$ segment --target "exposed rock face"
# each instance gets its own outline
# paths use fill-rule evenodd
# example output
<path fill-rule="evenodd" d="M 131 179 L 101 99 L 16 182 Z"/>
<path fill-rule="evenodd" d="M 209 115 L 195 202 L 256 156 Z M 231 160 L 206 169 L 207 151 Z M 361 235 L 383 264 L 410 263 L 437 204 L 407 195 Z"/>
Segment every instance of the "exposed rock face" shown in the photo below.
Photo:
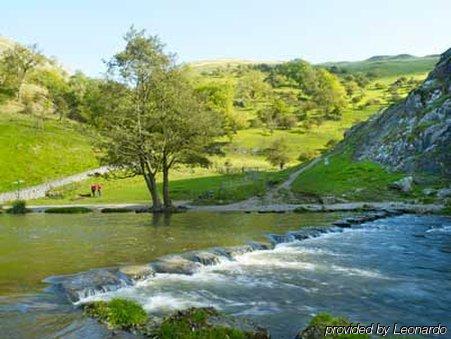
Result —
<path fill-rule="evenodd" d="M 388 108 L 384 111 L 366 122 L 356 125 L 345 134 L 345 140 L 343 144 L 353 144 L 355 149 L 354 158 L 359 159 L 368 159 L 379 163 L 393 170 L 400 170 L 411 173 L 420 172 L 451 178 L 451 49 L 448 49 L 441 57 L 435 68 L 428 76 L 421 86 L 411 92 L 404 101 Z"/>

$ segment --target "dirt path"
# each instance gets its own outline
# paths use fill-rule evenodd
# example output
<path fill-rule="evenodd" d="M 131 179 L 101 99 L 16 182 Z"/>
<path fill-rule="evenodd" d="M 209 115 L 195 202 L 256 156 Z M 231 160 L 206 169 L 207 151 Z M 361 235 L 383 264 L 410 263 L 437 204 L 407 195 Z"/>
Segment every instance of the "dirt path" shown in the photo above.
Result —
<path fill-rule="evenodd" d="M 16 200 L 18 198 L 24 200 L 30 200 L 45 197 L 47 191 L 72 183 L 82 181 L 93 175 L 98 174 L 103 174 L 109 171 L 109 167 L 102 167 L 90 170 L 70 176 L 58 179 L 53 180 L 42 184 L 22 189 L 18 192 L 16 191 L 10 192 L 0 193 L 0 203 Z"/>
<path fill-rule="evenodd" d="M 188 204 L 184 205 L 190 209 L 202 210 L 229 211 L 252 210 L 273 210 L 275 211 L 292 210 L 300 206 L 297 204 L 288 204 L 284 202 L 284 198 L 282 192 L 283 191 L 287 192 L 290 188 L 292 184 L 299 175 L 305 171 L 311 168 L 324 159 L 320 156 L 306 165 L 301 167 L 289 175 L 289 177 L 283 183 L 271 189 L 262 197 L 252 197 L 243 201 L 226 205 L 202 206 Z"/>

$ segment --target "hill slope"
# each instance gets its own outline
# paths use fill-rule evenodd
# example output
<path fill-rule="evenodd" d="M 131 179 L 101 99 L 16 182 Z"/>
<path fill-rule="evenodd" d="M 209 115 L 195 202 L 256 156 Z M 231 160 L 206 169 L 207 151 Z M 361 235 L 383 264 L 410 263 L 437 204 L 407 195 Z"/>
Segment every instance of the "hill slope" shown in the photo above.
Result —
<path fill-rule="evenodd" d="M 92 168 L 98 167 L 98 163 L 89 141 L 85 135 L 76 124 L 67 122 L 63 124 L 55 120 L 47 120 L 42 127 L 36 128 L 34 119 L 23 115 L 0 113 L 0 192 L 10 191 L 16 189 L 15 181 L 22 180 L 22 187 L 35 185 L 53 179 L 73 174 Z"/>
<path fill-rule="evenodd" d="M 451 142 L 451 48 L 443 54 L 435 68 L 421 85 L 410 93 L 405 100 L 388 108 L 381 114 L 351 129 L 344 143 L 353 144 L 355 151 L 353 156 L 357 159 L 368 159 L 379 163 L 393 170 L 401 170 L 405 172 L 422 172 L 447 177 L 451 176 L 451 154 L 450 150 Z"/>
<path fill-rule="evenodd" d="M 451 48 L 441 55 L 439 62 L 423 83 L 409 93 L 406 98 L 375 115 L 367 121 L 356 125 L 347 132 L 343 141 L 320 162 L 297 178 L 293 184 L 292 191 L 299 199 L 326 197 L 335 200 L 339 199 L 366 201 L 412 199 L 419 199 L 424 202 L 431 202 L 434 198 L 425 193 L 422 189 L 449 187 L 451 180 L 451 154 L 450 150 L 451 140 Z M 413 175 L 414 185 L 407 191 L 392 189 L 394 181 L 404 178 L 406 174 Z"/>
<path fill-rule="evenodd" d="M 335 67 L 342 72 L 353 73 L 372 73 L 377 77 L 400 76 L 404 76 L 417 73 L 428 72 L 432 69 L 437 62 L 439 58 L 438 56 L 432 56 L 418 57 L 407 55 L 398 55 L 394 56 L 374 56 L 368 59 L 360 61 L 350 62 L 345 61 L 341 62 L 329 62 L 321 64 L 320 66 L 324 66 L 328 68 Z"/>

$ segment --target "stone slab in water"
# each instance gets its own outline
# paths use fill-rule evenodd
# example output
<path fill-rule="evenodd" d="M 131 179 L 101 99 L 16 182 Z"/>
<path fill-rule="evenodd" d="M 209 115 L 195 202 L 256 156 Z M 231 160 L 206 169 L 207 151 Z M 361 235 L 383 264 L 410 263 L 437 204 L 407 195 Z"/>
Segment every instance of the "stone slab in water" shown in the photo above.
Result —
<path fill-rule="evenodd" d="M 178 255 L 170 256 L 163 257 L 154 262 L 150 263 L 153 269 L 156 273 L 167 273 L 184 274 L 191 275 L 198 271 L 203 265 L 198 262 L 190 261 Z"/>
<path fill-rule="evenodd" d="M 124 274 L 130 278 L 135 281 L 143 280 L 153 276 L 155 275 L 155 272 L 150 265 L 130 265 L 128 266 L 124 266 L 119 268 L 119 272 L 123 273 Z"/>
<path fill-rule="evenodd" d="M 207 251 L 191 251 L 193 252 L 188 252 L 183 254 L 182 256 L 188 260 L 191 261 L 207 266 L 218 264 L 221 260 L 221 256 L 216 253 L 211 252 Z"/>
<path fill-rule="evenodd" d="M 84 298 L 100 293 L 117 290 L 119 288 L 133 285 L 132 279 L 124 273 L 121 273 L 118 268 L 106 269 L 95 269 L 73 275 L 50 278 L 45 281 L 52 284 L 58 290 L 65 294 L 71 302 L 76 302 Z"/>

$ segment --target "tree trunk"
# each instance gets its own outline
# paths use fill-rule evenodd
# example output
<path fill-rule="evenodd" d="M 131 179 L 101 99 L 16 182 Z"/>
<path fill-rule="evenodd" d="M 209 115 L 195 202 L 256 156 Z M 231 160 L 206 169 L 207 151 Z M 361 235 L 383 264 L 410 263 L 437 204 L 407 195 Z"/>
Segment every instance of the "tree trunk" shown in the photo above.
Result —
<path fill-rule="evenodd" d="M 158 212 L 162 210 L 162 206 L 160 198 L 158 193 L 156 181 L 154 175 L 148 173 L 144 173 L 144 178 L 151 196 L 152 200 L 152 211 Z"/>
<path fill-rule="evenodd" d="M 170 198 L 169 185 L 169 168 L 166 166 L 164 166 L 163 169 L 163 195 L 164 207 L 168 209 L 172 207 L 172 203 Z"/>

